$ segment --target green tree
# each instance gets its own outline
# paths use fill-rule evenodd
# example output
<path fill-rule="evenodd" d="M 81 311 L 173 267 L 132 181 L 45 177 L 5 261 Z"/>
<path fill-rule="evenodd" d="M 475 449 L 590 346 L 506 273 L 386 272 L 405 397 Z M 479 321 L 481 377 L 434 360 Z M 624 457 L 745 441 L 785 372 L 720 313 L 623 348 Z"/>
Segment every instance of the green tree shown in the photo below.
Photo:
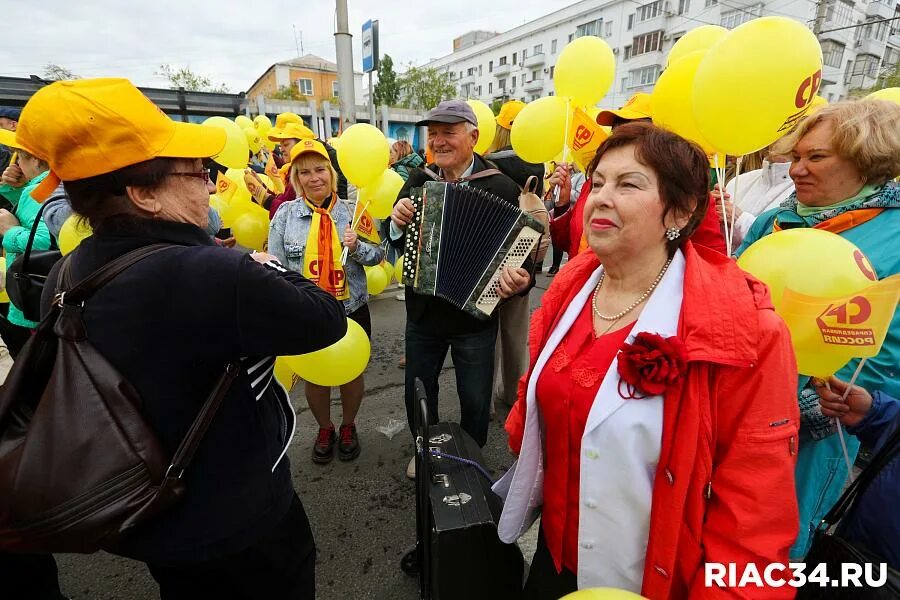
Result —
<path fill-rule="evenodd" d="M 451 79 L 450 73 L 432 68 L 421 68 L 410 65 L 404 74 L 399 76 L 398 81 L 403 97 L 401 103 L 404 108 L 410 108 L 420 110 L 425 110 L 435 107 L 440 101 L 452 98 L 457 95 L 457 90 Z"/>
<path fill-rule="evenodd" d="M 395 106 L 399 100 L 400 92 L 400 87 L 397 75 L 393 68 L 393 60 L 389 55 L 385 54 L 379 64 L 378 71 L 378 81 L 374 87 L 374 101 L 376 105 L 383 106 Z"/>
<path fill-rule="evenodd" d="M 44 67 L 43 76 L 44 79 L 54 81 L 78 79 L 81 78 L 75 74 L 70 70 L 57 64 L 49 63 Z"/>
<path fill-rule="evenodd" d="M 503 104 L 503 100 L 494 100 L 491 105 L 492 112 L 493 112 L 495 116 L 499 115 L 499 113 L 501 109 Z"/>
<path fill-rule="evenodd" d="M 164 77 L 169 80 L 169 88 L 174 89 L 183 88 L 188 91 L 214 92 L 227 93 L 230 91 L 226 84 L 222 83 L 215 85 L 209 77 L 196 73 L 185 67 L 174 69 L 171 65 L 163 64 L 155 74 Z"/>
<path fill-rule="evenodd" d="M 295 86 L 285 85 L 280 87 L 275 91 L 267 95 L 267 98 L 277 100 L 306 101 L 306 98 L 300 94 L 299 89 Z"/>

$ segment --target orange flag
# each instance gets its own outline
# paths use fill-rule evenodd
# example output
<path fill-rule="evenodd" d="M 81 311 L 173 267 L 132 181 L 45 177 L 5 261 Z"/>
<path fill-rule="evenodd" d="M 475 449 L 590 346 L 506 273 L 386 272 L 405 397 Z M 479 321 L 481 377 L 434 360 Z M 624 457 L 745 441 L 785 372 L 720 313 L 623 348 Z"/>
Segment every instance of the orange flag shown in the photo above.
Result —
<path fill-rule="evenodd" d="M 366 207 L 366 203 L 357 201 L 354 214 L 353 222 L 357 224 L 355 229 L 359 236 L 363 237 L 368 241 L 375 244 L 381 244 L 381 239 L 377 229 L 375 220 L 371 216 Z"/>
<path fill-rule="evenodd" d="M 608 135 L 587 112 L 580 108 L 574 108 L 572 122 L 570 123 L 568 145 L 572 152 L 572 158 L 584 171 L 594 156 L 598 148 Z"/>
<path fill-rule="evenodd" d="M 785 288 L 780 314 L 790 330 L 800 372 L 807 375 L 826 377 L 839 370 L 853 358 L 874 357 L 880 352 L 895 312 L 900 295 L 900 274 L 883 279 L 856 293 L 834 298 L 819 298 L 805 295 Z"/>
<path fill-rule="evenodd" d="M 265 166 L 265 173 L 270 179 L 272 181 L 273 191 L 277 194 L 283 193 L 285 189 L 283 180 L 278 168 L 275 163 L 273 156 L 270 154 Z"/>
<path fill-rule="evenodd" d="M 219 173 L 216 182 L 216 194 L 223 200 L 227 201 L 231 199 L 238 188 L 238 185 L 223 173 Z"/>

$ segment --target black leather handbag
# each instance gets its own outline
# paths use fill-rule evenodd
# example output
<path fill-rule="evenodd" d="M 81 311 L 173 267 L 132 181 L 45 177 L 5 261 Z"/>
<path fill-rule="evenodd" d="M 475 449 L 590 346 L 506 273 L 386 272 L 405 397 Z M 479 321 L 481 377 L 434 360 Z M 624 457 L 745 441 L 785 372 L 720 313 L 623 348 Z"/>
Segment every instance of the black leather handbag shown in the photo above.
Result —
<path fill-rule="evenodd" d="M 6 276 L 6 288 L 12 304 L 21 310 L 26 319 L 37 322 L 41 320 L 41 298 L 44 286 L 51 269 L 62 257 L 61 251 L 54 249 L 43 251 L 32 251 L 34 240 L 46 203 L 43 203 L 35 218 L 25 250 L 8 268 Z"/>
<path fill-rule="evenodd" d="M 839 579 L 842 573 L 842 564 L 853 563 L 862 567 L 861 582 L 864 587 L 831 587 L 808 582 L 798 591 L 797 600 L 900 600 L 900 572 L 890 567 L 885 559 L 858 543 L 844 539 L 839 522 L 845 517 L 851 515 L 857 507 L 857 502 L 870 484 L 891 461 L 900 457 L 900 430 L 897 430 L 852 484 L 845 491 L 817 528 L 812 546 L 805 559 L 806 567 L 805 572 L 808 576 L 821 564 L 825 565 L 828 578 L 832 581 Z M 896 510 L 896 507 L 884 507 L 884 510 Z M 870 581 L 879 585 L 869 585 Z"/>

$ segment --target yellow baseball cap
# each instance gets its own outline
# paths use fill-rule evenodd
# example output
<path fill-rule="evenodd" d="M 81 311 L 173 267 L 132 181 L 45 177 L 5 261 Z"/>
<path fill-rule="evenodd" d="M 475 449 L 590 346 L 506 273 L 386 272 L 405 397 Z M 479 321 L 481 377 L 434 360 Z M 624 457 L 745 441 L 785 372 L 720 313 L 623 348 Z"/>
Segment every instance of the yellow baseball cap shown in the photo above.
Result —
<path fill-rule="evenodd" d="M 517 100 L 512 100 L 503 104 L 496 118 L 497 124 L 506 129 L 511 129 L 513 122 L 516 117 L 526 105 L 524 102 Z"/>
<path fill-rule="evenodd" d="M 20 143 L 17 139 L 15 131 L 11 131 L 4 129 L 0 129 L 0 144 L 16 150 L 24 150 L 30 154 L 36 154 L 31 152 Z"/>
<path fill-rule="evenodd" d="M 127 79 L 99 78 L 55 82 L 37 91 L 24 107 L 16 134 L 17 141 L 29 152 L 43 159 L 50 165 L 51 173 L 31 194 L 35 200 L 42 201 L 63 181 L 79 180 L 105 174 L 158 157 L 177 158 L 207 158 L 223 150 L 226 139 L 225 131 L 212 127 L 176 122 L 169 118 Z"/>
<path fill-rule="evenodd" d="M 652 118 L 652 111 L 651 94 L 640 92 L 632 96 L 621 109 L 615 110 L 603 110 L 597 115 L 596 122 L 603 126 L 611 126 L 614 122 L 616 117 L 627 120 L 635 120 L 648 118 Z"/>
<path fill-rule="evenodd" d="M 311 139 L 316 137 L 313 131 L 301 123 L 295 123 L 291 122 L 286 124 L 283 128 L 274 128 L 270 130 L 267 136 L 270 141 L 278 141 L 286 139 Z"/>
<path fill-rule="evenodd" d="M 330 157 L 324 145 L 320 142 L 318 140 L 306 138 L 307 139 L 302 139 L 291 149 L 290 156 L 290 161 L 293 163 L 300 155 L 308 153 L 314 153 L 321 156 L 330 162 Z"/>

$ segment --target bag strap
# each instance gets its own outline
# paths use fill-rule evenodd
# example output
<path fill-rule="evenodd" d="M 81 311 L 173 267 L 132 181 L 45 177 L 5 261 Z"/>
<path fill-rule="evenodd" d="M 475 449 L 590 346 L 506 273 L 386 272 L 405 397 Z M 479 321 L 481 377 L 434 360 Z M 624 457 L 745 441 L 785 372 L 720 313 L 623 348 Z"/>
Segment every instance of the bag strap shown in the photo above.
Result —
<path fill-rule="evenodd" d="M 239 371 L 236 361 L 226 364 L 225 371 L 214 387 L 175 453 L 171 463 L 167 470 L 162 485 L 171 485 L 180 480 L 186 470 L 189 466 L 199 446 L 228 391 Z"/>
<path fill-rule="evenodd" d="M 60 269 L 59 280 L 63 287 L 58 295 L 58 301 L 62 303 L 63 299 L 71 304 L 80 304 L 92 296 L 95 292 L 124 271 L 138 262 L 148 257 L 175 246 L 174 244 L 160 243 L 145 246 L 129 252 L 102 266 L 76 285 L 72 286 L 71 280 L 70 261 L 71 254 L 67 256 Z"/>
<path fill-rule="evenodd" d="M 47 202 L 43 202 L 35 216 L 30 232 L 28 240 L 23 255 L 22 270 L 23 274 L 28 272 L 28 265 L 35 237 L 36 237 L 37 230 L 42 218 L 42 214 L 46 206 L 51 203 Z"/>
<path fill-rule="evenodd" d="M 527 178 L 523 191 L 523 192 L 528 193 L 535 193 L 538 184 L 537 181 L 537 176 L 532 175 Z"/>
<path fill-rule="evenodd" d="M 462 183 L 482 178 L 502 174 L 501 170 L 494 168 L 490 168 L 474 173 L 468 177 L 464 177 L 448 183 Z M 431 178 L 436 181 L 447 181 L 438 174 L 426 167 L 422 167 L 422 170 Z"/>
<path fill-rule="evenodd" d="M 827 529 L 841 520 L 853 507 L 856 501 L 864 492 L 885 466 L 900 455 L 900 428 L 898 428 L 878 453 L 872 457 L 870 463 L 850 485 L 823 519 L 818 529 Z"/>

